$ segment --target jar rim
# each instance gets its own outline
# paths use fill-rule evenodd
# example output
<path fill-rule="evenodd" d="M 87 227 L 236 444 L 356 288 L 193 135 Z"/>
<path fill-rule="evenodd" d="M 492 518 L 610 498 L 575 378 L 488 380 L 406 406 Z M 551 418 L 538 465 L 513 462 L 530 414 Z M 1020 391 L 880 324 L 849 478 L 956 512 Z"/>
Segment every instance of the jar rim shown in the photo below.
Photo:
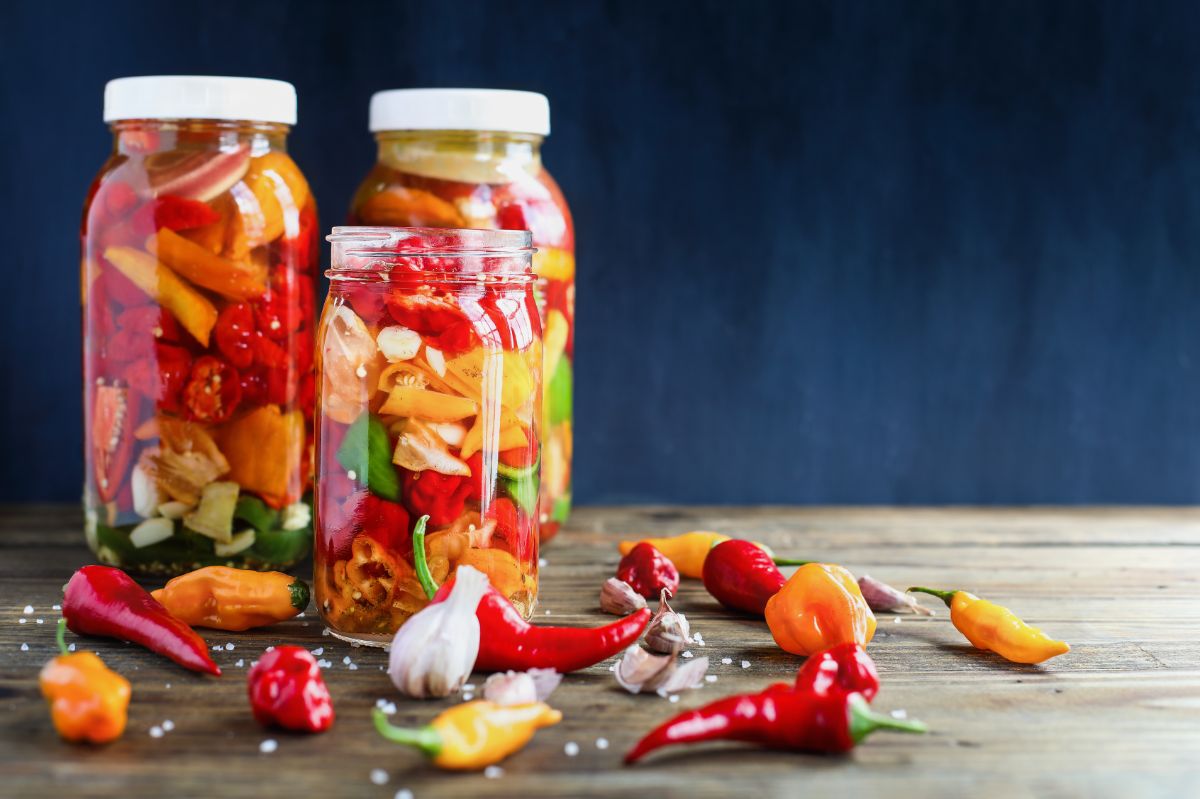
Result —
<path fill-rule="evenodd" d="M 336 226 L 326 238 L 333 247 L 330 276 L 369 272 L 390 272 L 394 270 L 416 274 L 452 274 L 461 276 L 481 273 L 518 277 L 532 275 L 532 255 L 537 251 L 532 245 L 532 232 L 512 230 L 422 227 Z M 448 259 L 454 265 L 447 269 Z"/>

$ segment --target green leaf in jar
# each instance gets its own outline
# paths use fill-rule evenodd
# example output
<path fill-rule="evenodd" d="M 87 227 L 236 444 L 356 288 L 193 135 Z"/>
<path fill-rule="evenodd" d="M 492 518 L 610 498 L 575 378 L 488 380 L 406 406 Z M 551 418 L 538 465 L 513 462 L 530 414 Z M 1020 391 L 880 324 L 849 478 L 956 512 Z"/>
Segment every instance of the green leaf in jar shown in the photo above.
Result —
<path fill-rule="evenodd" d="M 382 422 L 370 412 L 364 412 L 349 428 L 336 454 L 339 464 L 351 474 L 350 478 L 367 487 L 376 495 L 391 501 L 398 501 L 400 496 L 400 482 L 392 461 L 391 446 L 387 431 Z"/>

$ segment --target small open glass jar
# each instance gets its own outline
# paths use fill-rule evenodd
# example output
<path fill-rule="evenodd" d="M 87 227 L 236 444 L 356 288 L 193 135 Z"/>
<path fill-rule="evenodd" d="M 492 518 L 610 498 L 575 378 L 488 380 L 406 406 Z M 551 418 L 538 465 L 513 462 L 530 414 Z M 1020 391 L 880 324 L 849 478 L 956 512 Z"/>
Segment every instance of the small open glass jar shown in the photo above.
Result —
<path fill-rule="evenodd" d="M 532 615 L 537 589 L 542 343 L 539 316 L 534 302 L 531 235 L 525 231 L 368 227 L 337 227 L 328 238 L 332 245 L 331 286 L 318 331 L 317 479 L 314 578 L 317 606 L 333 635 L 367 644 L 386 644 L 402 623 L 429 602 L 414 569 L 413 531 L 420 517 L 428 516 L 424 549 L 434 580 L 441 584 L 463 563 L 479 569 L 527 617 Z"/>

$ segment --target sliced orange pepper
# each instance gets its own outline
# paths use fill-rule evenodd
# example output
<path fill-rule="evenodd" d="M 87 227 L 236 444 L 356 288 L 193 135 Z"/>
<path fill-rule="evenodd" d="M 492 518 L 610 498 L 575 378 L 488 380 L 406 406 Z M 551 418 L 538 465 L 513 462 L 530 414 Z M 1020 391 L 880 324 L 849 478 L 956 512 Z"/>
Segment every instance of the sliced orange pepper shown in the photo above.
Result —
<path fill-rule="evenodd" d="M 228 423 L 218 433 L 221 450 L 231 466 L 227 479 L 237 483 L 244 489 L 256 492 L 272 507 L 282 507 L 299 499 L 303 492 L 300 471 L 305 435 L 304 415 L 299 409 L 283 414 L 277 405 L 265 405 Z"/>
<path fill-rule="evenodd" d="M 463 217 L 455 206 L 431 193 L 417 189 L 396 186 L 382 191 L 368 198 L 359 208 L 357 214 L 363 224 L 372 225 L 395 226 L 466 227 Z"/>
<path fill-rule="evenodd" d="M 476 415 L 480 410 L 475 402 L 467 398 L 414 387 L 399 385 L 392 389 L 386 401 L 379 411 L 380 414 L 419 418 L 426 421 L 445 422 L 457 421 Z"/>
<path fill-rule="evenodd" d="M 218 312 L 213 304 L 150 254 L 131 247 L 108 247 L 104 254 L 105 259 L 139 288 L 174 315 L 181 325 L 203 346 L 208 346 L 210 334 L 217 320 Z"/>
<path fill-rule="evenodd" d="M 486 574 L 494 587 L 507 598 L 515 595 L 525 589 L 525 577 L 516 559 L 506 550 L 494 548 L 479 548 L 471 547 L 464 552 L 455 565 L 469 565 Z"/>
<path fill-rule="evenodd" d="M 164 227 L 147 241 L 147 249 L 156 252 L 160 260 L 173 270 L 197 285 L 215 292 L 235 301 L 243 301 L 258 298 L 266 291 L 266 272 L 258 265 L 227 260 L 216 255 L 202 246 Z"/>

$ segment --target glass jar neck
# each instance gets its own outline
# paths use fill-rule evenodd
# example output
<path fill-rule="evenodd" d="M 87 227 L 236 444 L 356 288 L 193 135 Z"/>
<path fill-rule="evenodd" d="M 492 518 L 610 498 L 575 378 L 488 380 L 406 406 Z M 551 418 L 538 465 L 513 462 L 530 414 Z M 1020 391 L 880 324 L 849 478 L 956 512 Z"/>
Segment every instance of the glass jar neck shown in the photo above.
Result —
<path fill-rule="evenodd" d="M 246 121 L 198 120 L 184 119 L 180 120 L 122 120 L 110 124 L 114 138 L 114 153 L 122 155 L 140 155 L 151 152 L 185 149 L 228 149 L 248 144 L 252 157 L 269 152 L 286 152 L 286 144 L 290 126 L 283 124 Z"/>
<path fill-rule="evenodd" d="M 521 173 L 532 176 L 541 172 L 541 145 L 544 137 L 534 134 L 490 131 L 449 131 L 421 130 L 417 131 L 384 131 L 376 133 L 379 163 L 394 170 L 430 178 L 475 183 L 507 183 L 519 178 Z"/>

